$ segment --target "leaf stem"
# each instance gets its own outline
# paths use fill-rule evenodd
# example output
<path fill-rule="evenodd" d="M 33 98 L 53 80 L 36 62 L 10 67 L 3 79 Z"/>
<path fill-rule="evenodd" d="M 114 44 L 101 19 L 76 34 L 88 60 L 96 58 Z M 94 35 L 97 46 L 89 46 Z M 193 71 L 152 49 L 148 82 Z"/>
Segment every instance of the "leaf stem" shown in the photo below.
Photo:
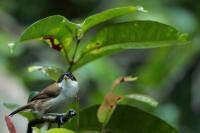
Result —
<path fill-rule="evenodd" d="M 65 56 L 66 59 L 69 64 L 70 64 L 70 60 L 66 49 L 64 48 L 63 48 Z M 63 45 L 63 47 L 64 47 L 64 46 Z"/>
<path fill-rule="evenodd" d="M 73 64 L 74 66 L 75 58 L 76 54 L 80 43 L 80 39 L 76 38 L 75 50 L 74 51 L 71 61 L 69 62 L 70 66 L 69 65 L 68 71 L 71 71 Z"/>
<path fill-rule="evenodd" d="M 77 131 L 79 131 L 79 115 L 80 117 L 79 113 L 80 109 L 79 105 L 80 103 L 79 96 L 77 95 L 76 99 L 76 103 L 77 117 Z"/>
<path fill-rule="evenodd" d="M 78 38 L 76 42 L 75 50 L 72 57 L 72 60 L 73 62 L 76 55 L 80 41 Z"/>

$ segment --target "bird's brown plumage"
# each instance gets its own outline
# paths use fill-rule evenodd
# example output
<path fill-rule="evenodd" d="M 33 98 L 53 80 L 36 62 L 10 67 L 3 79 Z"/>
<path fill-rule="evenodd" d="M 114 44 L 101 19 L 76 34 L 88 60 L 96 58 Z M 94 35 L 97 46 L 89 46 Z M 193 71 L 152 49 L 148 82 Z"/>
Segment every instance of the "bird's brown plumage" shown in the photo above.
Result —
<path fill-rule="evenodd" d="M 10 114 L 11 116 L 17 113 L 26 109 L 42 110 L 43 106 L 42 108 L 42 103 L 52 98 L 53 98 L 57 97 L 60 93 L 61 89 L 58 85 L 59 84 L 55 83 L 51 85 L 46 87 L 47 88 L 45 88 L 38 94 L 31 99 L 28 103 L 28 104 L 21 107 L 17 109 Z M 43 110 L 44 112 L 47 110 Z"/>
<path fill-rule="evenodd" d="M 46 99 L 56 97 L 58 96 L 61 90 L 61 88 L 57 85 L 59 84 L 55 83 L 51 85 L 46 87 L 47 88 L 45 88 L 38 94 L 31 99 L 30 102 L 41 99 Z"/>

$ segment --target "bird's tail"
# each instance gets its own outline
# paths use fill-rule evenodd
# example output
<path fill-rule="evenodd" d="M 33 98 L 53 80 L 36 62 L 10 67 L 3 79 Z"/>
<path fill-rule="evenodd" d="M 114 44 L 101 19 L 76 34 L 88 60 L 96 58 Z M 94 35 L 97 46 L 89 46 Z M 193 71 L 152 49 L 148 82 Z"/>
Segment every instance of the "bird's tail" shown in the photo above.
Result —
<path fill-rule="evenodd" d="M 11 116 L 12 116 L 21 111 L 25 110 L 26 109 L 30 109 L 31 108 L 31 104 L 27 104 L 27 105 L 22 106 L 17 109 L 8 115 Z"/>

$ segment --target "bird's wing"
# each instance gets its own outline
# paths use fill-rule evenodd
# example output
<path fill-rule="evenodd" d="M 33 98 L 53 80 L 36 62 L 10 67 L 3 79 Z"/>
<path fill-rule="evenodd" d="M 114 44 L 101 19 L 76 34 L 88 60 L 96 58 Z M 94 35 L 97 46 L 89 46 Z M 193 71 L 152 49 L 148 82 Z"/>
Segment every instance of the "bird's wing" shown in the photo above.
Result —
<path fill-rule="evenodd" d="M 52 98 L 53 97 L 57 97 L 59 94 L 61 90 L 61 88 L 57 85 L 59 84 L 55 83 L 43 89 L 40 93 L 33 97 L 30 101 L 31 102 L 35 100 L 44 99 Z"/>

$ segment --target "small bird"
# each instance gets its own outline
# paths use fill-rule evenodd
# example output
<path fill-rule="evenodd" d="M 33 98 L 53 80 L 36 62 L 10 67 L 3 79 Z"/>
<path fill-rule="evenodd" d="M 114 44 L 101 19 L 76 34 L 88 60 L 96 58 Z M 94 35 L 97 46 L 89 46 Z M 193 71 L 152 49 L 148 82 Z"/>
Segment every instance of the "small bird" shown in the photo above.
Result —
<path fill-rule="evenodd" d="M 28 109 L 38 112 L 38 113 L 43 115 L 49 113 L 58 113 L 58 109 L 61 108 L 66 108 L 67 104 L 69 104 L 74 97 L 76 97 L 79 89 L 77 80 L 76 79 L 71 72 L 65 72 L 65 73 L 61 75 L 57 81 L 58 82 L 53 83 L 52 85 L 48 86 L 45 88 L 39 93 L 31 99 L 29 101 L 27 104 L 21 107 L 20 107 L 11 113 L 10 114 L 9 116 L 12 116 L 21 111 Z"/>

